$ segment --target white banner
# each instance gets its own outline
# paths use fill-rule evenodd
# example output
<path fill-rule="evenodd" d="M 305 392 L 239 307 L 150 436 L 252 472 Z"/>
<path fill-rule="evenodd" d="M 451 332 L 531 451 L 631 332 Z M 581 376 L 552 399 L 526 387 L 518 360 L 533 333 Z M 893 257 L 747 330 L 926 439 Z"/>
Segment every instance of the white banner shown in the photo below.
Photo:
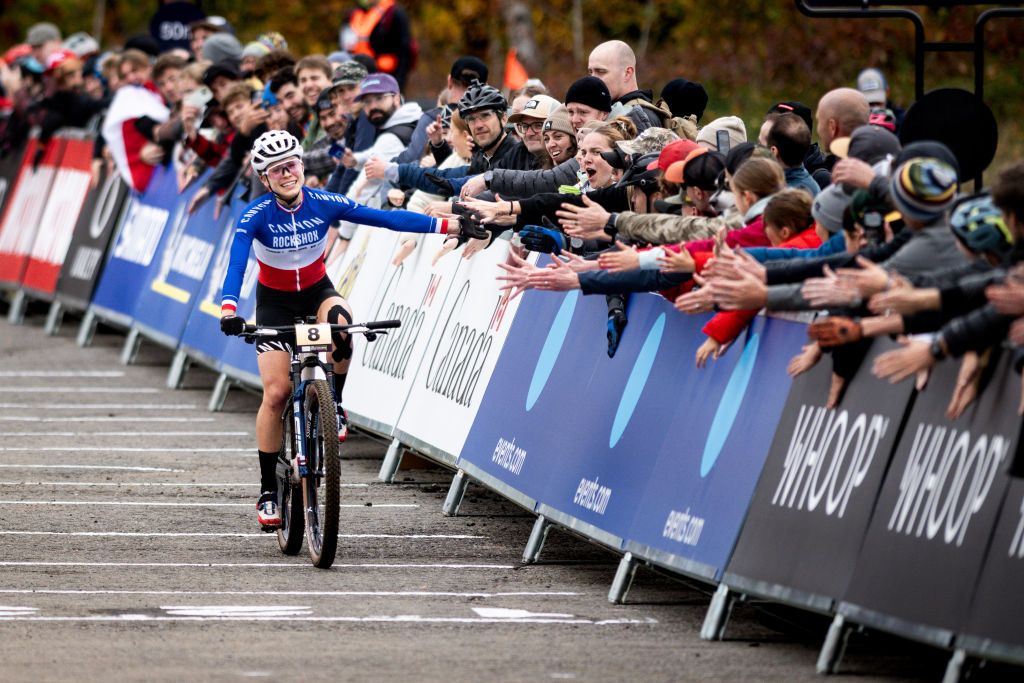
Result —
<path fill-rule="evenodd" d="M 476 415 L 521 299 L 510 300 L 506 292 L 498 291 L 501 283 L 495 279 L 501 272 L 497 265 L 507 258 L 509 242 L 500 240 L 468 261 L 462 260 L 429 341 L 427 352 L 420 365 L 396 431 L 399 439 L 435 457 L 454 460 L 460 453 Z M 445 257 L 452 260 L 462 252 Z M 536 255 L 531 255 L 531 262 L 536 260 Z"/>
<path fill-rule="evenodd" d="M 363 298 L 367 292 L 361 286 L 371 257 L 367 254 L 351 298 L 356 321 L 399 319 L 403 325 L 372 343 L 357 338 L 355 351 L 346 384 L 345 405 L 354 423 L 361 424 L 381 433 L 390 434 L 397 422 L 418 367 L 426 351 L 429 338 L 437 320 L 459 263 L 458 257 L 450 254 L 432 265 L 433 256 L 441 249 L 444 239 L 443 235 L 423 235 L 415 237 L 419 244 L 397 267 L 392 262 L 393 257 L 411 237 L 403 234 L 398 236 L 393 248 L 384 261 L 386 268 L 371 306 L 365 306 L 355 298 L 357 293 Z"/>

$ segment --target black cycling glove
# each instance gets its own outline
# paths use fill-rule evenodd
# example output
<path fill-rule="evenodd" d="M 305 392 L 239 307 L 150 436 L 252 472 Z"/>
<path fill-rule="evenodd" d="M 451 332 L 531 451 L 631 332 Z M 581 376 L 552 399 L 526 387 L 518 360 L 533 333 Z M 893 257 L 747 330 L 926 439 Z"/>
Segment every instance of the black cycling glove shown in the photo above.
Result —
<path fill-rule="evenodd" d="M 237 316 L 223 316 L 220 320 L 220 325 L 222 333 L 228 336 L 238 336 L 243 332 L 246 322 L 244 318 Z"/>

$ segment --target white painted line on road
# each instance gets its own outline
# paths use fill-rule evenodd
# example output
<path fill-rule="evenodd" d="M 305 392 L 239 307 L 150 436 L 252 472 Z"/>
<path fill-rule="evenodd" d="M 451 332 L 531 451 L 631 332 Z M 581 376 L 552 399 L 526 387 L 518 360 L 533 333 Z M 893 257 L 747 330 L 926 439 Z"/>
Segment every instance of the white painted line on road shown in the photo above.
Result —
<path fill-rule="evenodd" d="M 0 561 L 0 566 L 41 567 L 99 567 L 200 568 L 282 568 L 309 567 L 309 563 L 299 562 L 248 563 L 148 562 L 100 562 L 68 561 L 63 562 L 41 561 Z M 333 563 L 332 568 L 361 569 L 441 569 L 464 570 L 514 570 L 516 565 L 488 564 L 431 563 Z"/>
<path fill-rule="evenodd" d="M 66 447 L 0 447 L 0 452 L 114 452 L 137 453 L 242 453 L 251 454 L 253 448 L 195 448 L 159 447 L 117 447 L 95 446 L 70 446 Z"/>
<path fill-rule="evenodd" d="M 43 417 L 33 416 L 0 416 L 0 422 L 64 423 L 104 423 L 108 422 L 127 423 L 143 422 L 150 423 L 194 423 L 198 422 L 211 423 L 217 420 L 212 417 L 164 417 L 158 416 L 148 417 L 133 417 L 129 416 L 121 417 L 93 416 Z"/>
<path fill-rule="evenodd" d="M 170 487 L 193 488 L 218 487 L 238 487 L 255 488 L 261 485 L 257 482 L 186 482 L 182 483 L 168 482 L 83 482 L 49 481 L 34 482 L 0 481 L 0 486 L 57 486 L 80 487 Z M 370 484 L 360 483 L 341 483 L 340 488 L 368 488 Z M 184 470 L 170 470 L 158 468 L 134 468 L 146 471 L 175 471 L 180 472 Z"/>
<path fill-rule="evenodd" d="M 444 597 L 467 598 L 521 597 L 571 597 L 583 595 L 579 592 L 563 591 L 476 592 L 428 591 L 288 591 L 194 591 L 172 590 L 82 590 L 42 588 L 38 589 L 0 589 L 0 594 L 80 595 L 168 595 L 187 596 L 191 595 L 258 596 L 337 597 Z M 501 615 L 490 615 L 496 617 Z"/>
<path fill-rule="evenodd" d="M 38 608 L 31 607 L 11 606 L 0 606 L 0 617 L 14 617 L 32 615 L 38 612 Z"/>
<path fill-rule="evenodd" d="M 87 371 L 79 370 L 73 371 L 67 370 L 55 371 L 51 371 L 29 370 L 31 371 L 0 371 L 0 377 L 8 378 L 12 378 L 16 377 L 21 378 L 29 377 L 34 378 L 68 378 L 77 377 L 100 378 L 117 378 L 125 376 L 125 372 L 121 371 Z"/>
<path fill-rule="evenodd" d="M 230 532 L 114 532 L 110 531 L 66 532 L 15 530 L 0 530 L 0 535 L 64 536 L 95 537 L 235 537 L 276 539 L 276 534 L 262 533 Z M 442 534 L 339 534 L 337 538 L 356 539 L 482 539 L 487 537 L 478 535 Z"/>
<path fill-rule="evenodd" d="M 201 617 L 274 617 L 297 616 L 312 616 L 312 608 L 308 606 L 260 606 L 224 605 L 222 606 L 161 606 L 160 608 L 172 616 Z"/>
<path fill-rule="evenodd" d="M 200 407 L 196 404 L 160 403 L 77 403 L 0 403 L 0 408 L 7 409 L 85 410 L 96 409 L 110 410 L 196 410 Z"/>
<path fill-rule="evenodd" d="M 187 471 L 180 469 L 152 467 L 130 466 L 91 465 L 71 464 L 50 465 L 34 464 L 0 464 L 0 468 L 7 469 L 42 469 L 103 470 L 126 471 L 151 472 L 162 472 L 179 473 Z"/>
<path fill-rule="evenodd" d="M 205 622 L 209 621 L 232 622 L 282 622 L 361 623 L 443 624 L 468 624 L 472 625 L 495 624 L 570 625 L 577 626 L 654 625 L 659 622 L 654 618 L 634 619 L 627 618 L 598 620 L 583 618 L 560 619 L 536 618 L 515 619 L 471 617 L 425 617 L 417 615 L 377 616 L 329 616 L 325 617 L 305 616 L 194 616 L 190 617 L 156 616 L 134 613 L 127 613 L 119 615 L 67 616 L 0 616 L 0 622 L 54 622 L 71 623 L 139 621 L 154 622 Z"/>
<path fill-rule="evenodd" d="M 54 431 L 46 432 L 0 432 L 0 437 L 79 437 L 83 436 L 104 437 L 155 437 L 178 436 L 204 436 L 209 437 L 213 436 L 232 437 L 251 437 L 252 433 L 244 431 L 151 431 L 142 432 L 138 431 L 124 432 L 111 431 L 87 432 Z"/>
<path fill-rule="evenodd" d="M 0 506 L 9 505 L 52 506 L 110 506 L 187 508 L 196 507 L 254 507 L 254 503 L 248 502 L 243 503 L 227 502 L 206 502 L 202 501 L 190 502 L 116 501 L 37 501 L 15 500 L 0 500 Z M 370 505 L 357 503 L 340 504 L 340 508 L 364 508 L 368 509 L 377 508 L 395 508 L 406 509 L 419 508 L 419 504 L 400 504 L 374 503 Z"/>
<path fill-rule="evenodd" d="M 120 387 L 116 386 L 102 387 L 29 386 L 22 387 L 16 386 L 0 386 L 0 392 L 15 394 L 22 393 L 48 393 L 64 395 L 72 393 L 83 394 L 101 394 L 112 393 L 135 394 L 158 394 L 161 390 L 156 388 L 146 387 Z"/>

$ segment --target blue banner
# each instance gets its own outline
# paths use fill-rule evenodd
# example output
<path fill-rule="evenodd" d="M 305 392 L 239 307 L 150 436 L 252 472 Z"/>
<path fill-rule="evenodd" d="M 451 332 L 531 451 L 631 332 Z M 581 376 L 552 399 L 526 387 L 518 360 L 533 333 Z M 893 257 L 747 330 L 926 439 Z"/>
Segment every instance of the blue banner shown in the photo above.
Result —
<path fill-rule="evenodd" d="M 216 201 L 205 201 L 194 214 L 189 216 L 186 209 L 188 200 L 206 180 L 208 172 L 191 184 L 175 207 L 171 220 L 158 249 L 159 257 L 155 259 L 138 299 L 134 315 L 135 321 L 145 334 L 171 348 L 177 348 L 189 317 L 194 308 L 203 283 L 228 219 L 226 210 L 215 218 Z"/>
<path fill-rule="evenodd" d="M 149 281 L 148 274 L 155 260 L 166 227 L 180 199 L 174 171 L 158 165 L 145 192 L 141 195 L 133 195 L 95 290 L 92 303 L 101 318 L 116 318 L 115 322 L 130 324 L 136 310 L 136 304 L 143 290 L 142 284 Z"/>
<path fill-rule="evenodd" d="M 220 369 L 222 359 L 229 344 L 233 347 L 236 340 L 230 339 L 222 334 L 220 328 L 221 292 L 234 235 L 234 227 L 247 203 L 242 197 L 245 188 L 234 191 L 231 202 L 224 208 L 221 218 L 223 222 L 214 244 L 216 250 L 204 280 L 198 290 L 196 305 L 192 310 L 181 338 L 181 348 L 194 358 L 198 358 L 216 369 Z M 242 297 L 254 289 L 253 281 L 257 272 L 255 259 L 250 255 L 246 281 L 243 286 Z"/>
<path fill-rule="evenodd" d="M 623 544 L 635 531 L 646 544 L 672 552 L 689 554 L 721 568 L 728 556 L 744 516 L 788 388 L 784 365 L 798 348 L 803 332 L 796 325 L 772 320 L 773 339 L 765 339 L 763 319 L 747 342 L 743 336 L 717 361 L 700 371 L 694 367 L 694 355 L 705 338 L 700 329 L 707 318 L 680 315 L 663 299 L 648 295 L 635 296 L 629 314 L 629 323 L 615 358 L 608 359 L 605 334 L 607 310 L 604 298 L 530 292 L 523 301 L 460 459 L 538 503 L 538 511 L 556 513 L 609 535 L 605 542 Z M 713 521 L 695 548 L 680 548 L 662 536 L 667 517 L 678 507 L 683 512 L 689 504 L 692 515 Z M 750 434 L 760 434 L 763 443 L 750 445 Z"/>

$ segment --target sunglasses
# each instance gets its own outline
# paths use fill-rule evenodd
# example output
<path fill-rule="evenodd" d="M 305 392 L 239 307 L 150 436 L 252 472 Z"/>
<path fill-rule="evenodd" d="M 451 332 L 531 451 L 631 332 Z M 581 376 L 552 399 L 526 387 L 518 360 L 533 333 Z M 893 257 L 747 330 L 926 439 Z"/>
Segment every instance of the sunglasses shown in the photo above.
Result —
<path fill-rule="evenodd" d="M 286 172 L 296 178 L 301 171 L 302 165 L 300 161 L 290 161 L 268 169 L 266 173 L 271 179 L 278 179 L 284 176 Z"/>

